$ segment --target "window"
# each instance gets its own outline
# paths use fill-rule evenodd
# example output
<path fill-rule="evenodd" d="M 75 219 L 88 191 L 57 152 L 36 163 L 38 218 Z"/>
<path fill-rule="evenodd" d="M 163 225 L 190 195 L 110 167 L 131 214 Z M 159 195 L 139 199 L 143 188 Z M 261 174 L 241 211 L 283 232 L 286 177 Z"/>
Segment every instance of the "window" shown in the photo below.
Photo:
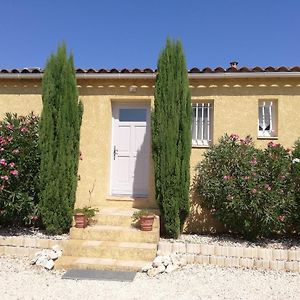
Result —
<path fill-rule="evenodd" d="M 259 102 L 258 115 L 258 137 L 273 137 L 277 136 L 277 104 L 276 100 L 268 101 L 264 100 L 260 100 Z"/>
<path fill-rule="evenodd" d="M 208 146 L 210 143 L 212 139 L 212 104 L 210 103 L 194 103 L 192 107 L 193 114 L 192 117 L 192 144 L 197 146 Z"/>
<path fill-rule="evenodd" d="M 119 114 L 119 121 L 122 122 L 126 122 L 130 121 L 141 122 L 146 121 L 147 117 L 147 110 L 145 109 L 130 108 L 122 109 L 121 107 Z"/>

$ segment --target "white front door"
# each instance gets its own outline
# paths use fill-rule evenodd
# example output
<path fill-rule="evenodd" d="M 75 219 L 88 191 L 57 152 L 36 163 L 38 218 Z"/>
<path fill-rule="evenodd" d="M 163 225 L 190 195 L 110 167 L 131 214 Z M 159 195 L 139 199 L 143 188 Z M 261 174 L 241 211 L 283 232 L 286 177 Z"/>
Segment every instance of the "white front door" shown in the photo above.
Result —
<path fill-rule="evenodd" d="M 149 106 L 136 104 L 120 105 L 117 104 L 113 106 L 113 126 L 112 149 L 111 195 L 126 195 L 144 197 L 148 195 L 149 167 L 150 145 L 150 128 L 149 124 L 150 118 L 150 110 Z"/>

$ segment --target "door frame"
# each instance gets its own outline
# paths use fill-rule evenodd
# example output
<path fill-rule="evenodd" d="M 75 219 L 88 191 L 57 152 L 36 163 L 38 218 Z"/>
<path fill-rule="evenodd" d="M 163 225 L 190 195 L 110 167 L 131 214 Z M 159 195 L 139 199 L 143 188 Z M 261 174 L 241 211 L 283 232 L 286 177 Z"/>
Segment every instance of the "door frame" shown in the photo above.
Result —
<path fill-rule="evenodd" d="M 119 109 L 122 108 L 145 108 L 147 112 L 146 127 L 150 132 L 149 133 L 149 141 L 150 139 L 149 147 L 151 148 L 151 104 L 148 102 L 111 102 L 112 119 L 111 123 L 112 127 L 111 134 L 110 158 L 111 161 L 110 164 L 109 189 L 109 195 L 112 196 L 116 197 L 121 196 L 119 197 L 140 198 L 145 198 L 145 195 L 144 197 L 135 196 L 131 194 L 120 194 L 116 195 L 112 193 L 113 181 L 113 150 L 114 144 L 116 123 L 118 119 L 116 118 L 118 114 Z M 150 190 L 149 177 L 150 179 L 150 159 L 151 149 L 150 148 L 149 154 L 148 177 L 148 194 L 146 197 L 149 196 Z"/>

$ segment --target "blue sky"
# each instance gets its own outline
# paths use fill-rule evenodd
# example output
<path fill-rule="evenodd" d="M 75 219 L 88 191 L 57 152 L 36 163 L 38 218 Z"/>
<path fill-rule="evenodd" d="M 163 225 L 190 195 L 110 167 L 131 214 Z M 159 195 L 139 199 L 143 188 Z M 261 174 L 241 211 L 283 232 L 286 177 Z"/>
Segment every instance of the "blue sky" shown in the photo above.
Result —
<path fill-rule="evenodd" d="M 74 55 L 76 67 L 89 68 L 133 68 L 156 67 L 158 54 L 164 45 L 167 36 L 180 39 L 183 43 L 188 67 L 196 66 L 202 68 L 206 66 L 214 67 L 219 66 L 228 67 L 230 61 L 237 60 L 240 66 L 275 66 L 284 65 L 289 66 L 300 65 L 300 1 L 295 0 L 168 0 L 56 0 L 0 0 L 0 68 L 44 67 L 47 58 L 56 48 L 59 42 L 64 41 Z"/>

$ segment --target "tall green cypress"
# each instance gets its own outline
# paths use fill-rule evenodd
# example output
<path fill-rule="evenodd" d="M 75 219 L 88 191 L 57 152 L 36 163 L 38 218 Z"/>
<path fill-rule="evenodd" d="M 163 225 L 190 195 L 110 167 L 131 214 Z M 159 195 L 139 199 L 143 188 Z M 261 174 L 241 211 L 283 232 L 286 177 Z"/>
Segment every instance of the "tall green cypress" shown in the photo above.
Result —
<path fill-rule="evenodd" d="M 71 224 L 77 184 L 77 176 L 79 156 L 79 146 L 80 130 L 83 108 L 82 104 L 78 99 L 78 95 L 72 55 L 67 56 L 65 45 L 63 43 L 58 49 L 56 54 L 51 55 L 47 62 L 43 78 L 42 87 L 42 96 L 43 108 L 39 131 L 39 145 L 41 153 L 40 186 L 40 211 L 43 223 L 46 229 L 49 233 L 61 233 L 67 231 Z"/>
<path fill-rule="evenodd" d="M 165 47 L 159 56 L 158 65 L 158 72 L 155 85 L 155 96 L 154 111 L 152 117 L 152 150 L 154 163 L 156 199 L 161 211 L 162 222 L 166 236 L 177 238 L 189 212 L 190 161 L 191 145 L 191 98 L 190 94 L 187 70 L 182 46 L 179 41 L 172 41 L 168 39 Z"/>

